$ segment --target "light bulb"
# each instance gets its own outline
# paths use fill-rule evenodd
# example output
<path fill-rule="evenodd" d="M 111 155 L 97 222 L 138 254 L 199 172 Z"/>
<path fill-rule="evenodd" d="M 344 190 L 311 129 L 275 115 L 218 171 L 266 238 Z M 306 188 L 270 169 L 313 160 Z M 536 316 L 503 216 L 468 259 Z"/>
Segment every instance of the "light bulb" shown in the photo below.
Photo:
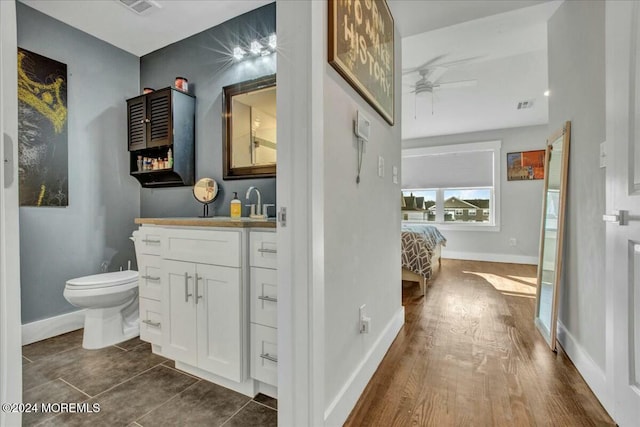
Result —
<path fill-rule="evenodd" d="M 252 54 L 256 55 L 260 54 L 261 50 L 262 50 L 262 46 L 258 41 L 254 40 L 255 41 L 252 41 L 250 46 L 250 50 Z"/>
<path fill-rule="evenodd" d="M 239 47 L 235 47 L 233 50 L 233 55 L 236 60 L 242 60 L 246 52 L 241 48 Z"/>

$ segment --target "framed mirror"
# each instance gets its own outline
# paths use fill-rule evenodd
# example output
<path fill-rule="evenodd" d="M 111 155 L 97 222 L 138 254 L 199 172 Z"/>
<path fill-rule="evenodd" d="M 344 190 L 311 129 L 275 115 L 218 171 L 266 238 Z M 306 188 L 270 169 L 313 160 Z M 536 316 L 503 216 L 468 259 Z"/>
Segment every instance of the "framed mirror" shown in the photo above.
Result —
<path fill-rule="evenodd" d="M 272 75 L 253 80 L 234 84 L 223 88 L 223 110 L 224 148 L 223 159 L 224 179 L 234 179 L 276 176 L 277 143 L 276 136 L 276 75 Z"/>
<path fill-rule="evenodd" d="M 569 160 L 570 130 L 570 123 L 568 120 L 563 128 L 553 134 L 547 141 L 545 161 L 545 172 L 539 260 L 538 264 L 535 324 L 538 330 L 545 339 L 552 350 L 556 352 L 556 342 L 557 320 L 559 289 L 561 284 L 564 227 Z"/>

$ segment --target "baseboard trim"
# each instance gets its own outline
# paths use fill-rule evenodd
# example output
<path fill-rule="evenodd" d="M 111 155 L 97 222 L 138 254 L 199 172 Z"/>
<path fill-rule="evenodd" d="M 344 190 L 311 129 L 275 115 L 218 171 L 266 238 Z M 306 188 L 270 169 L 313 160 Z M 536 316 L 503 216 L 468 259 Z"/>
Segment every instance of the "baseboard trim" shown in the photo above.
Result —
<path fill-rule="evenodd" d="M 404 323 L 405 316 L 404 307 L 400 307 L 388 323 L 374 344 L 354 371 L 325 411 L 324 416 L 326 426 L 334 426 L 343 425 L 385 355 Z"/>
<path fill-rule="evenodd" d="M 442 258 L 451 259 L 492 262 L 507 263 L 521 264 L 538 265 L 538 257 L 536 256 L 515 255 L 509 254 L 487 253 L 464 252 L 458 251 L 448 251 L 445 246 L 442 250 Z"/>
<path fill-rule="evenodd" d="M 79 310 L 73 312 L 67 313 L 53 317 L 25 324 L 22 325 L 22 345 L 26 345 L 49 338 L 76 330 L 84 327 L 85 310 Z"/>
<path fill-rule="evenodd" d="M 593 360 L 588 353 L 580 344 L 561 321 L 558 319 L 557 334 L 557 339 L 565 352 L 592 391 L 605 409 L 611 414 L 613 409 L 611 401 L 607 392 L 607 387 L 606 374 Z"/>
<path fill-rule="evenodd" d="M 257 382 L 251 378 L 247 378 L 241 383 L 225 378 L 202 369 L 179 361 L 175 361 L 175 367 L 178 369 L 213 383 L 232 390 L 239 393 L 252 398 L 257 394 Z"/>

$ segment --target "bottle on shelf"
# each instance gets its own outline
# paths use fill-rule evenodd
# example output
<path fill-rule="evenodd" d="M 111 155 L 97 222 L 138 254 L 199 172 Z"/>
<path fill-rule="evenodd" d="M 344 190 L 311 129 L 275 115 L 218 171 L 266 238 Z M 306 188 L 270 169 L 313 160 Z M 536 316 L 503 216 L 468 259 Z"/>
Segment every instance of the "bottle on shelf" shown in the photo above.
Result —
<path fill-rule="evenodd" d="M 168 164 L 168 168 L 172 168 L 173 166 L 173 155 L 172 150 L 173 149 L 169 148 L 167 154 Z"/>

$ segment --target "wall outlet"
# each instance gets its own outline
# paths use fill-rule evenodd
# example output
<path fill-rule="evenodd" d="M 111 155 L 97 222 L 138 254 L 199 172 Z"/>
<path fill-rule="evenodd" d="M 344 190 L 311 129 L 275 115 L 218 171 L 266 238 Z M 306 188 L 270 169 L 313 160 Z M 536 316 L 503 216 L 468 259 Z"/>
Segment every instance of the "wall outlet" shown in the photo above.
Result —
<path fill-rule="evenodd" d="M 509 240 L 509 246 L 515 247 L 516 245 L 517 247 L 517 239 L 515 237 L 511 237 Z"/>
<path fill-rule="evenodd" d="M 362 334 L 367 334 L 370 332 L 371 322 L 371 318 L 366 315 L 366 304 L 363 304 L 359 309 L 359 333 Z"/>

